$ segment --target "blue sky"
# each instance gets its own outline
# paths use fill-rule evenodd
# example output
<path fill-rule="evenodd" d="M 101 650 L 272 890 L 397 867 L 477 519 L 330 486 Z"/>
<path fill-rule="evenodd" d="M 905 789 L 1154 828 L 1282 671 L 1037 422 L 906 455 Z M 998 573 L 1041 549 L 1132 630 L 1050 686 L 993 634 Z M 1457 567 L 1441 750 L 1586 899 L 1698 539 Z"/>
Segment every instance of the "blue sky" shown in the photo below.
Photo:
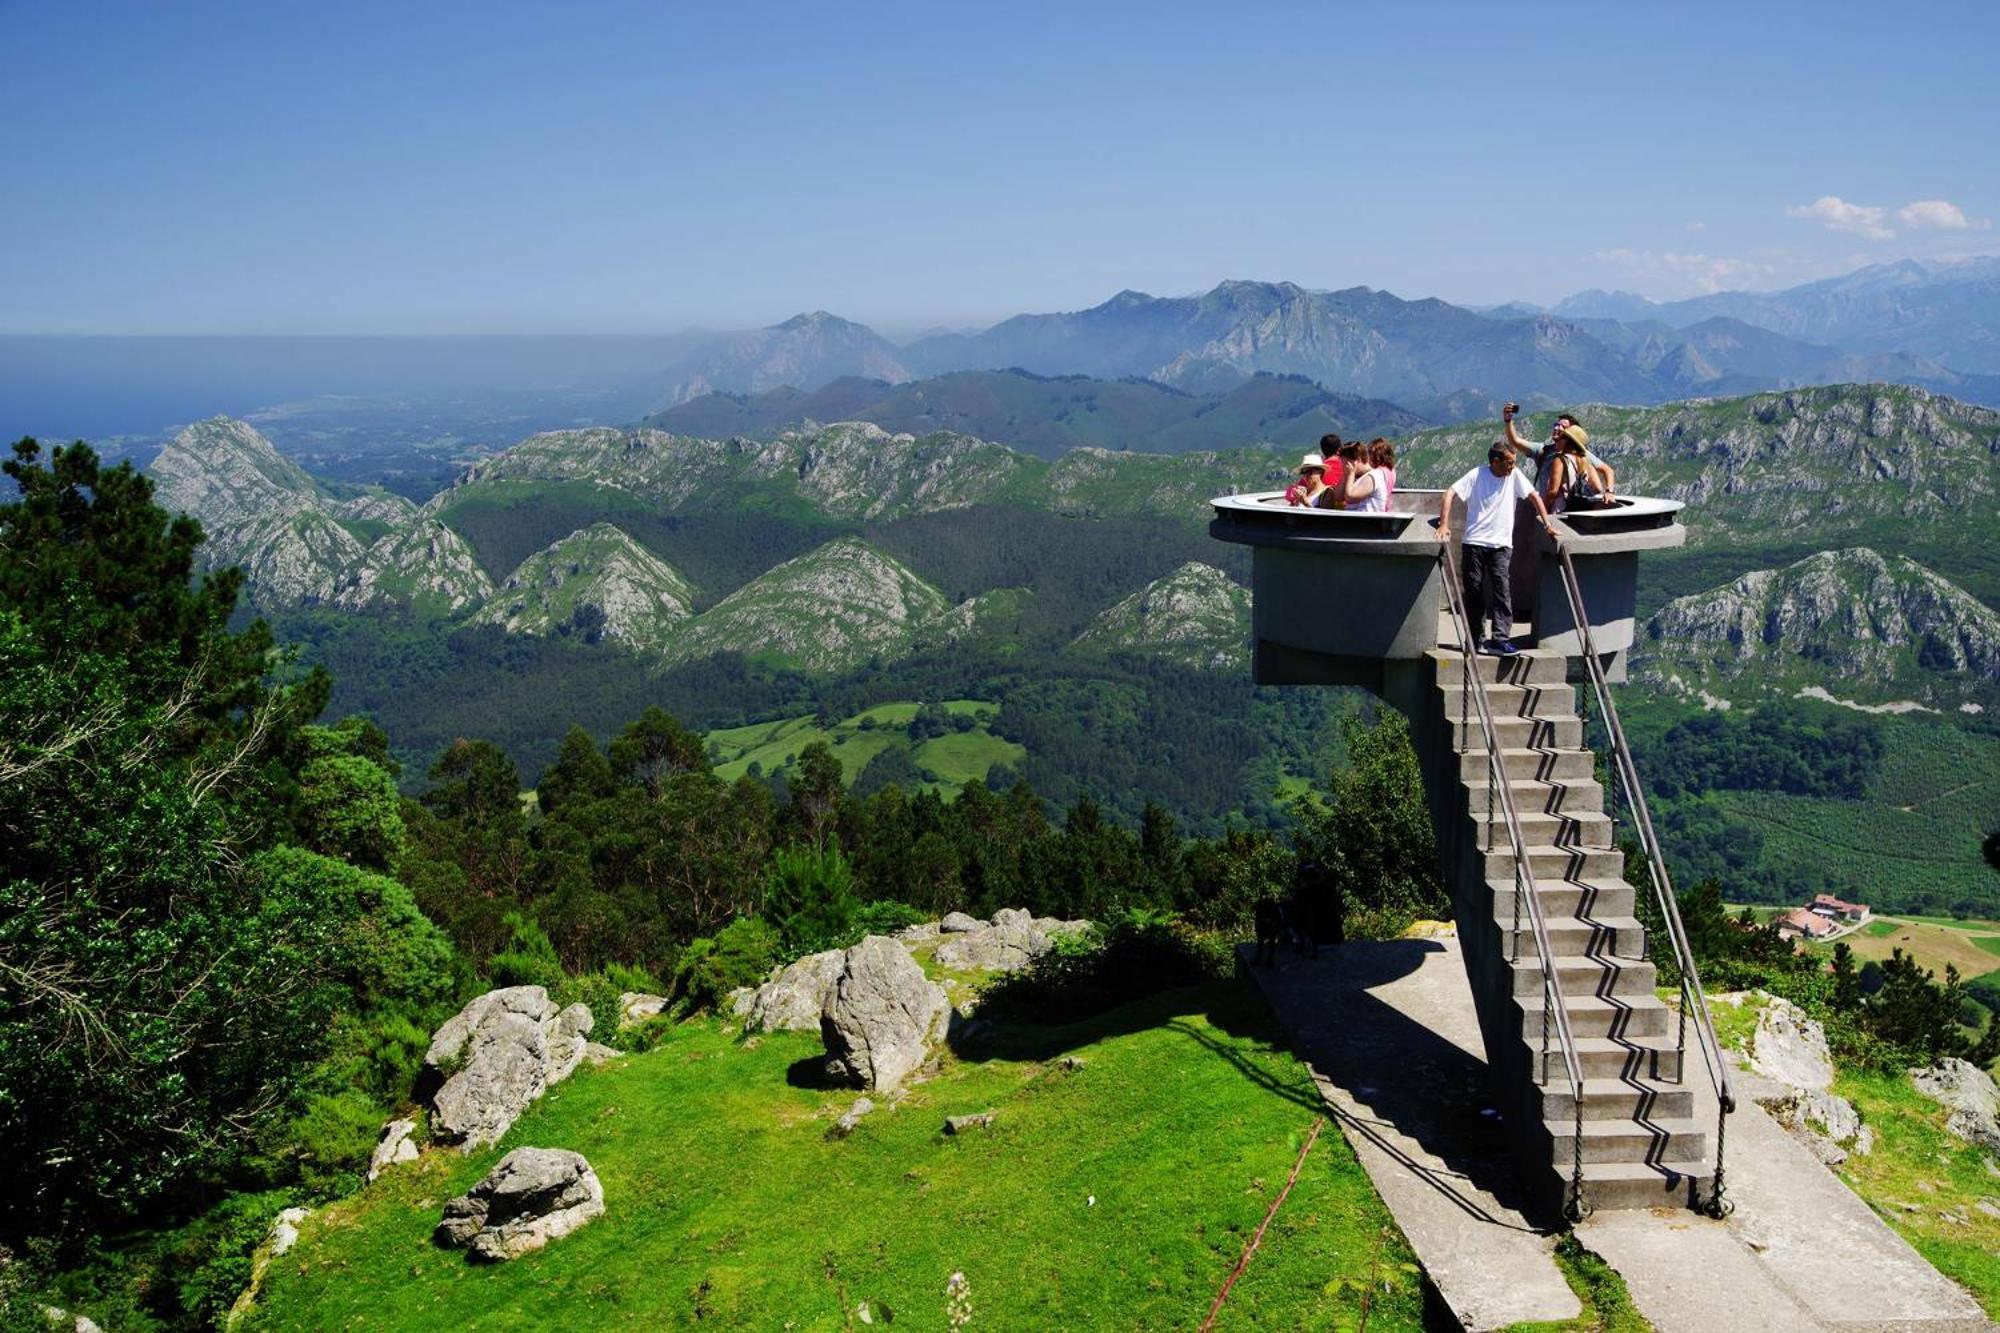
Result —
<path fill-rule="evenodd" d="M 0 128 L 0 332 L 637 332 L 760 324 L 821 307 L 898 332 L 1092 304 L 1125 287 L 1172 295 L 1243 276 L 1478 302 L 1553 300 L 1583 287 L 1623 287 L 1666 298 L 1722 287 L 1779 287 L 1887 258 L 2000 252 L 2000 97 L 1994 93 L 2000 6 L 993 5 L 237 4 L 0 0 L 0 49 L 8 87 Z"/>

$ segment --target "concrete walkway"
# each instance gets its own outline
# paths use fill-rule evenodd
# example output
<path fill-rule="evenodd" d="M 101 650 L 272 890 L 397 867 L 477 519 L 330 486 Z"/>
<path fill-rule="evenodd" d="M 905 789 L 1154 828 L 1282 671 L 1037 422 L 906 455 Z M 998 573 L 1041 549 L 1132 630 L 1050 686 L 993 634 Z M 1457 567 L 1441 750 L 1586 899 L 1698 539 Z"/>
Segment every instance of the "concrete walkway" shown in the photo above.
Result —
<path fill-rule="evenodd" d="M 1758 1092 L 1777 1088 L 1747 1071 L 1734 1074 L 1740 1106 L 1728 1121 L 1725 1180 L 1736 1211 L 1721 1223 L 1681 1209 L 1596 1213 L 1578 1229 L 1578 1238 L 1623 1275 L 1638 1307 L 1660 1333 L 1707 1333 L 1723 1327 L 1755 1328 L 1760 1333 L 1824 1330 L 1954 1333 L 1995 1328 L 1969 1293 L 1939 1273 L 1812 1154 L 1754 1103 Z M 1716 1106 L 1703 1078 L 1696 1078 L 1698 1116 L 1712 1122 Z"/>
<path fill-rule="evenodd" d="M 1486 1073 L 1474 1010 L 1455 938 L 1351 943 L 1311 961 L 1281 950 L 1278 967 L 1249 969 L 1313 1075 L 1326 1103 L 1452 1314 L 1469 1330 L 1575 1317 L 1581 1310 L 1550 1255 L 1559 1219 L 1524 1216 L 1507 1141 L 1486 1099 Z M 1737 1211 L 1721 1223 L 1680 1208 L 1597 1212 L 1578 1231 L 1579 1239 L 1621 1274 L 1641 1312 L 1660 1333 L 1823 1333 L 1956 1333 L 1995 1329 L 1969 1294 L 1938 1272 L 1754 1103 L 1757 1079 L 1738 1074 L 1739 1109 L 1728 1121 L 1726 1181 Z M 1697 1074 L 1697 1116 L 1712 1122 L 1715 1102 Z"/>
<path fill-rule="evenodd" d="M 1531 1219 L 1518 1208 L 1520 1193 L 1505 1136 L 1491 1107 L 1473 1004 L 1455 939 L 1355 942 L 1324 950 L 1316 962 L 1282 950 L 1277 968 L 1250 968 L 1314 1078 L 1327 1105 L 1451 1313 L 1469 1330 L 1498 1329 L 1517 1322 L 1573 1319 L 1581 1307 L 1551 1257 L 1557 1219 Z"/>

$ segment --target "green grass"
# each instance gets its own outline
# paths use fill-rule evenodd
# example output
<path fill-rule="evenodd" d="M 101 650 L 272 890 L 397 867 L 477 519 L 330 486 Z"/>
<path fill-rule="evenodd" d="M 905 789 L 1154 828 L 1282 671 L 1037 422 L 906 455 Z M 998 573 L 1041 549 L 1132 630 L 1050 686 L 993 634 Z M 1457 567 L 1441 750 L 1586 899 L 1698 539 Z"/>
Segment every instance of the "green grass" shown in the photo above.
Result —
<path fill-rule="evenodd" d="M 1572 1320 L 1522 1323 L 1509 1326 L 1509 1333 L 1650 1333 L 1652 1326 L 1633 1304 L 1624 1280 L 1598 1255 L 1586 1247 L 1572 1234 L 1565 1234 L 1557 1243 L 1552 1254 L 1560 1272 L 1583 1306 L 1579 1315 Z"/>
<path fill-rule="evenodd" d="M 272 1267 L 256 1328 L 376 1330 L 713 1327 L 824 1330 L 852 1328 L 864 1300 L 879 1326 L 892 1314 L 909 1328 L 942 1328 L 946 1280 L 958 1270 L 969 1280 L 974 1328 L 1148 1329 L 1196 1326 L 1289 1172 L 1321 1106 L 1307 1074 L 1279 1045 L 1266 1008 L 1236 984 L 1221 983 L 1161 995 L 1062 1029 L 1015 1029 L 999 1034 L 1009 1055 L 975 1063 L 955 1060 L 836 1142 L 825 1131 L 854 1095 L 791 1086 L 786 1070 L 818 1051 L 811 1036 L 785 1033 L 739 1044 L 714 1023 L 684 1025 L 653 1051 L 582 1071 L 541 1099 L 499 1146 L 465 1158 L 441 1151 L 310 1217 L 299 1246 Z M 1325 1329 L 1356 1327 L 1365 1300 L 1372 1329 L 1421 1327 L 1420 1273 L 1341 1135 L 1324 1131 L 1218 1322 L 1218 1328 Z M 605 1182 L 608 1214 L 547 1250 L 499 1267 L 475 1266 L 428 1240 L 443 1203 L 478 1179 L 506 1149 L 530 1143 L 584 1152 Z M 992 1130 L 953 1139 L 939 1133 L 945 1114 L 987 1110 L 1000 1116 Z M 1054 1058 L 1073 1050 L 1085 1063 L 1069 1071 Z"/>
<path fill-rule="evenodd" d="M 871 759 L 892 746 L 904 746 L 917 770 L 935 772 L 937 782 L 920 785 L 952 794 L 967 781 L 983 781 L 995 765 L 1018 766 L 1028 754 L 1023 746 L 993 735 L 988 727 L 998 711 L 997 704 L 979 700 L 950 700 L 942 705 L 948 714 L 974 718 L 975 728 L 912 744 L 906 730 L 921 706 L 916 701 L 881 704 L 824 728 L 811 717 L 797 717 L 714 731 L 706 734 L 718 775 L 729 781 L 748 772 L 753 762 L 764 775 L 791 768 L 800 752 L 815 742 L 825 743 L 842 765 L 844 780 L 851 784 Z"/>
<path fill-rule="evenodd" d="M 1864 927 L 1863 933 L 1870 937 L 1877 938 L 1882 938 L 1893 935 L 1902 927 L 1895 921 L 1875 921 Z"/>
<path fill-rule="evenodd" d="M 1948 1112 L 1915 1090 L 1906 1076 L 1842 1071 L 1833 1090 L 1853 1102 L 1877 1139 L 1871 1154 L 1851 1154 L 1838 1173 L 1866 1202 L 1938 1269 L 1970 1290 L 1991 1317 L 2000 1318 L 2000 1220 L 1980 1213 L 1974 1206 L 1979 1199 L 2000 1195 L 2000 1184 L 1985 1167 L 1986 1153 L 1943 1129 Z"/>

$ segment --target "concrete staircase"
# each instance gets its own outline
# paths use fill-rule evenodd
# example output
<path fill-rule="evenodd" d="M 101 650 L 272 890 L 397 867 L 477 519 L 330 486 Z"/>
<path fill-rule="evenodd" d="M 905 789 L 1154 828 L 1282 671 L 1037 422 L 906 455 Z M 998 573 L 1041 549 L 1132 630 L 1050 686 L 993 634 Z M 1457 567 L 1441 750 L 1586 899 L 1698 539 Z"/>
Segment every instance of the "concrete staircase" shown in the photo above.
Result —
<path fill-rule="evenodd" d="M 1677 1016 L 1655 993 L 1656 974 L 1607 813 L 1562 653 L 1534 649 L 1508 659 L 1476 655 L 1469 660 L 1486 686 L 1507 783 L 1515 804 L 1545 923 L 1550 959 L 1542 959 L 1525 904 L 1517 904 L 1516 862 L 1475 702 L 1465 695 L 1466 656 L 1452 643 L 1429 653 L 1423 707 L 1413 722 L 1442 859 L 1453 896 L 1465 964 L 1501 1106 L 1531 1189 L 1545 1205 L 1567 1201 L 1577 1139 L 1576 1100 L 1552 1020 L 1544 1033 L 1543 967 L 1553 964 L 1582 1073 L 1582 1192 L 1592 1209 L 1701 1204 L 1713 1184 L 1709 1125 L 1696 1121 L 1693 1091 L 1682 1082 Z"/>

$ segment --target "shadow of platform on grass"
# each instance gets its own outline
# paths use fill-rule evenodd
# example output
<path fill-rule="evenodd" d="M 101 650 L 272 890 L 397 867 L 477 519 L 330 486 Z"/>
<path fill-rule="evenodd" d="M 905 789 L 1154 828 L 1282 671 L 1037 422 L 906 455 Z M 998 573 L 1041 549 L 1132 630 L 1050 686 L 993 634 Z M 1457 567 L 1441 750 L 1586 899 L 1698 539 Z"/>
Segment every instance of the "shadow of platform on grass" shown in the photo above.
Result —
<path fill-rule="evenodd" d="M 1574 1317 L 1580 1307 L 1549 1253 L 1561 1219 L 1545 1212 L 1522 1183 L 1481 1056 L 1478 1025 L 1456 940 L 1360 941 L 1323 949 L 1317 960 L 1281 953 L 1276 966 L 1247 968 L 1317 1083 L 1323 1100 L 1455 1316 L 1469 1329 Z"/>

